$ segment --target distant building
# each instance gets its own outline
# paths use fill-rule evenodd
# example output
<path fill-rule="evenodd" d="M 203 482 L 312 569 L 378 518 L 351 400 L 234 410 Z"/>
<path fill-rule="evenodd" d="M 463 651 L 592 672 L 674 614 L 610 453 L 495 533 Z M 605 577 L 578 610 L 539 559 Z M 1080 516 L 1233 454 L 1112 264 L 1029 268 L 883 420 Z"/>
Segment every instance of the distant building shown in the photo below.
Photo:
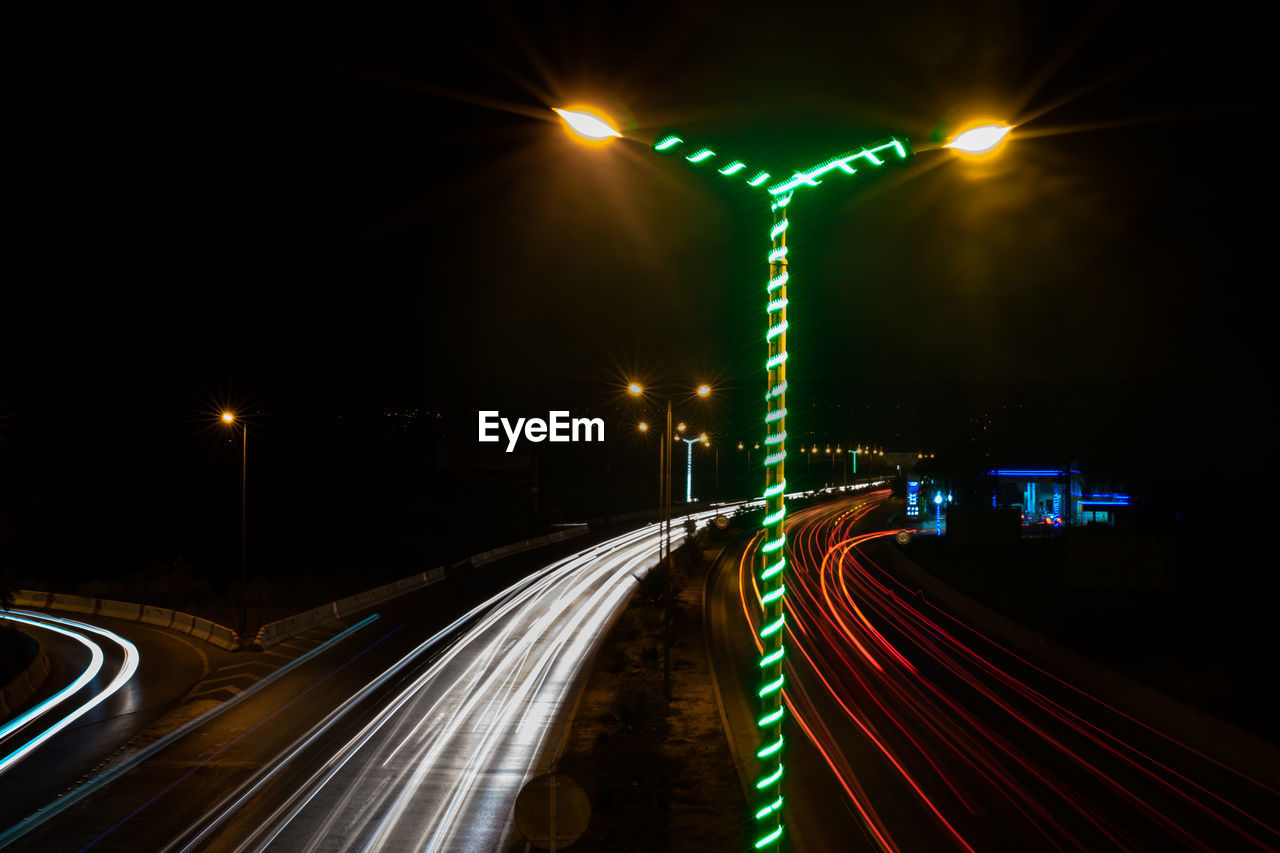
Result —
<path fill-rule="evenodd" d="M 1056 526 L 1078 526 L 1090 523 L 1116 524 L 1133 502 L 1129 495 L 1114 493 L 1099 494 L 1086 491 L 1081 472 L 1071 468 L 999 468 L 987 472 L 995 480 L 991 498 L 993 508 L 1012 507 L 1019 511 L 1023 524 L 1050 524 Z"/>

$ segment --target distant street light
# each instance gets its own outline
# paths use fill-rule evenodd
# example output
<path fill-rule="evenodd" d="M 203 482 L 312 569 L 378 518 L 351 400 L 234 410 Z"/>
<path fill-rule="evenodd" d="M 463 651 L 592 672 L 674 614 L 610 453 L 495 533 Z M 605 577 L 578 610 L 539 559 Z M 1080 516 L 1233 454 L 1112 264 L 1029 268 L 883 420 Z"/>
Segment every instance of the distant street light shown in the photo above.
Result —
<path fill-rule="evenodd" d="M 687 505 L 693 502 L 691 483 L 692 485 L 692 450 L 693 446 L 704 442 L 700 439 L 686 439 L 683 440 L 687 447 L 686 482 L 686 493 L 685 500 Z"/>
<path fill-rule="evenodd" d="M 665 430 L 659 442 L 659 522 L 663 527 L 660 537 L 660 561 L 663 566 L 664 587 L 663 636 L 664 658 L 664 694 L 670 696 L 670 587 L 671 555 L 670 538 L 672 507 L 671 490 L 673 448 L 669 447 L 669 436 L 680 442 L 680 437 L 674 434 L 672 426 L 672 404 L 669 396 L 662 396 L 666 406 Z M 647 390 L 637 383 L 632 382 L 627 385 L 628 394 L 642 398 Z M 710 385 L 702 384 L 694 392 L 698 397 L 707 398 L 712 390 Z M 681 421 L 675 430 L 682 433 L 686 430 L 686 424 Z M 641 433 L 647 431 L 647 424 L 642 422 L 640 426 Z"/>
<path fill-rule="evenodd" d="M 242 421 L 242 478 L 241 549 L 241 580 L 239 588 L 239 631 L 242 642 L 246 642 L 247 620 L 247 554 L 246 523 L 247 493 L 247 421 Z M 238 418 L 233 412 L 222 412 L 221 419 L 225 424 L 233 425 Z"/>

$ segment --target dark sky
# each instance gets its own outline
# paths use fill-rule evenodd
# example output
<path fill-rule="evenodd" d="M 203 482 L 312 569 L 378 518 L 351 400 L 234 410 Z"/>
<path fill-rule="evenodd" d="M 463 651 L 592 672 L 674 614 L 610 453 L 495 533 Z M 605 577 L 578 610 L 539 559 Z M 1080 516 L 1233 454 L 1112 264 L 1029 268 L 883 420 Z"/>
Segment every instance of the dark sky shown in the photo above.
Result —
<path fill-rule="evenodd" d="M 759 197 L 625 140 L 597 150 L 571 143 L 546 109 L 565 102 L 598 103 L 643 142 L 673 127 L 781 173 L 895 131 L 925 149 L 932 133 L 984 113 L 1023 122 L 1000 159 L 982 167 L 927 149 L 894 173 L 831 178 L 821 191 L 796 197 L 791 243 L 791 374 L 821 395 L 848 384 L 1087 382 L 1160 389 L 1167 412 L 1229 406 L 1228 422 L 1240 418 L 1261 374 L 1254 341 L 1269 266 L 1274 178 L 1265 144 L 1274 137 L 1274 77 L 1260 20 L 1178 16 L 1171 7 L 998 2 L 959 4 L 495 4 L 475 1 L 400 13 L 195 12 L 31 21 L 19 31 L 26 73 L 11 134 L 21 137 L 18 254 L 34 256 L 11 271 L 5 298 L 5 365 L 0 404 L 19 416 L 56 407 L 71 417 L 118 409 L 249 399 L 267 407 L 425 405 L 459 392 L 482 405 L 489 383 L 507 379 L 562 407 L 570 380 L 601 388 L 633 371 L 651 381 L 714 380 L 750 401 L 761 388 L 768 215 Z"/>

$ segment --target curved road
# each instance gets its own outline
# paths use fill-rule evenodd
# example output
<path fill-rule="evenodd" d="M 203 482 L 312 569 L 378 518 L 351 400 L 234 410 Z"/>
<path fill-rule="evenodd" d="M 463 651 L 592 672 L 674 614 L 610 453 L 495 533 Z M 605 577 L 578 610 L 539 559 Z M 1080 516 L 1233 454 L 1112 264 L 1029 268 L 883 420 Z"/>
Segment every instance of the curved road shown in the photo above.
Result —
<path fill-rule="evenodd" d="M 556 747 L 587 664 L 639 579 L 657 561 L 658 527 L 654 525 L 616 537 L 553 562 L 459 616 L 458 609 L 426 606 L 448 594 L 439 585 L 426 597 L 391 608 L 208 721 L 192 727 L 88 795 L 37 816 L 0 837 L 18 849 L 133 850 L 239 849 L 496 850 L 516 845 L 511 819 L 516 795 L 527 779 L 544 771 Z M 673 548 L 684 536 L 673 527 Z M 714 510 L 693 516 L 701 522 Z"/>
<path fill-rule="evenodd" d="M 47 682 L 27 706 L 29 710 L 0 729 L 0 827 L 6 827 L 63 793 L 110 759 L 199 679 L 204 667 L 198 652 L 187 643 L 157 629 L 93 617 L 14 610 L 3 613 L 44 645 L 53 665 Z"/>
<path fill-rule="evenodd" d="M 812 850 L 1109 850 L 1113 849 L 1274 850 L 1280 845 L 1280 794 L 1059 679 L 1049 668 L 985 637 L 933 605 L 899 580 L 876 556 L 894 545 L 877 523 L 887 492 L 797 512 L 788 522 L 787 703 L 790 710 L 786 819 L 796 848 Z M 758 538 L 746 550 L 737 572 L 721 572 L 708 592 L 714 642 L 726 644 L 715 656 L 739 755 L 755 753 L 748 693 L 756 685 L 749 667 L 756 651 L 739 640 L 760 613 L 749 569 Z"/>

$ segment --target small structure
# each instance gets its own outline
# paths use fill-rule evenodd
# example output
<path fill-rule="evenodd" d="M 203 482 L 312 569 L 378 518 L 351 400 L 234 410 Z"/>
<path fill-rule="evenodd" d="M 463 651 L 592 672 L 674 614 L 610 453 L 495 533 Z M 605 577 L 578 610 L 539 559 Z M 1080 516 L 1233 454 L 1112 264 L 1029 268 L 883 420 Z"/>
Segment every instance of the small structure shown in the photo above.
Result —
<path fill-rule="evenodd" d="M 1004 468 L 989 470 L 988 475 L 993 478 L 992 507 L 1013 507 L 1020 513 L 1022 524 L 1046 524 L 1054 526 L 1080 526 L 1091 523 L 1115 524 L 1124 511 L 1119 508 L 1132 506 L 1133 501 L 1129 495 L 1116 493 L 1094 493 L 1085 491 L 1085 483 L 1080 471 L 1068 468 Z"/>

